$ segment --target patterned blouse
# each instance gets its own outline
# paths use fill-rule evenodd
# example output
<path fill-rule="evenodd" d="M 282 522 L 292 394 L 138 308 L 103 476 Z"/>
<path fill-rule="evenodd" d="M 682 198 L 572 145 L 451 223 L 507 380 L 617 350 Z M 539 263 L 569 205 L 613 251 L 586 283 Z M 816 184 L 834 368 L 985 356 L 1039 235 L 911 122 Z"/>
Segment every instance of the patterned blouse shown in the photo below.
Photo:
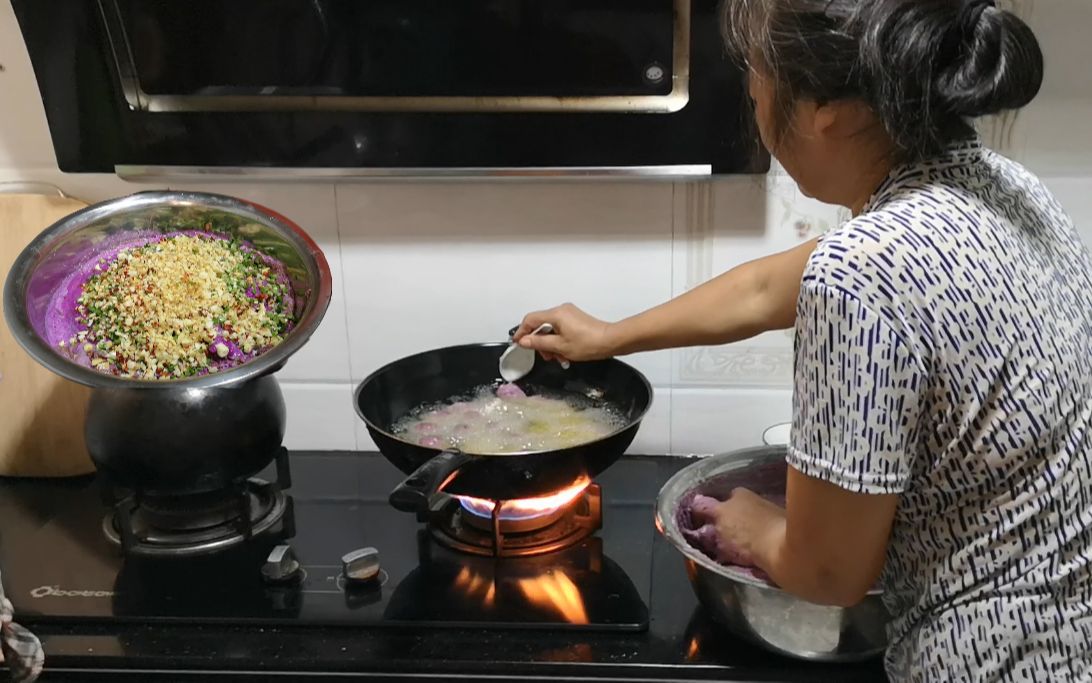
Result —
<path fill-rule="evenodd" d="M 959 143 L 935 160 L 896 168 L 859 215 L 823 238 L 805 269 L 796 325 L 794 421 L 788 461 L 797 470 L 855 492 L 900 495 L 883 577 L 884 597 L 893 616 L 886 669 L 894 681 L 1054 681 L 1092 678 L 1092 259 L 1064 210 L 1038 179 L 1018 164 L 988 150 L 977 139 Z"/>

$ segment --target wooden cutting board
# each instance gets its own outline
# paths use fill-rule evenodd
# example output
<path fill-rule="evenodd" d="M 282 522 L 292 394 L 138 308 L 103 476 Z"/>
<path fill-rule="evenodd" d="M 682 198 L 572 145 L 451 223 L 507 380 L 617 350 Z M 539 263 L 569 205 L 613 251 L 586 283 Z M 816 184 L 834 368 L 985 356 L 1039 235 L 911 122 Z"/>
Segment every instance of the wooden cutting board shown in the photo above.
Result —
<path fill-rule="evenodd" d="M 87 453 L 83 432 L 89 389 L 59 377 L 36 362 L 18 345 L 0 314 L 0 476 L 34 476 L 53 477 L 86 474 L 94 469 Z M 76 200 L 54 196 L 26 194 L 0 194 L 0 284 L 6 276 L 19 253 L 40 232 L 58 220 L 87 205 Z"/>

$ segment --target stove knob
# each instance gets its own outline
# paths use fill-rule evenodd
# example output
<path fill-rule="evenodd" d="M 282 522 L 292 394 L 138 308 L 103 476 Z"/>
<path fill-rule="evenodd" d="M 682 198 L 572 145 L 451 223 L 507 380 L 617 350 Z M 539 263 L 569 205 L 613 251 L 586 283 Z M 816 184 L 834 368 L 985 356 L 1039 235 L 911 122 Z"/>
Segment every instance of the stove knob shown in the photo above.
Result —
<path fill-rule="evenodd" d="M 277 545 L 269 554 L 262 568 L 261 572 L 265 580 L 272 583 L 286 583 L 298 579 L 301 572 L 301 567 L 290 545 Z"/>
<path fill-rule="evenodd" d="M 379 574 L 380 569 L 379 554 L 378 549 L 371 547 L 355 550 L 342 557 L 343 575 L 348 582 L 364 582 L 374 580 Z"/>

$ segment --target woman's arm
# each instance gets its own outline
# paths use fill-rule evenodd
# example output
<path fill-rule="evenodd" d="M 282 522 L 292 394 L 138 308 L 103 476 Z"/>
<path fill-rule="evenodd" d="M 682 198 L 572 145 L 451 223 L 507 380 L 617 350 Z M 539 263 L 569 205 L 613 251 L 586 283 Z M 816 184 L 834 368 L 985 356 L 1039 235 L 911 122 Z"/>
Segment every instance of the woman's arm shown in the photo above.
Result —
<path fill-rule="evenodd" d="M 742 488 L 712 511 L 713 519 L 699 521 L 715 523 L 721 538 L 768 575 L 782 589 L 812 602 L 849 607 L 859 602 L 875 585 L 882 570 L 898 500 L 898 495 L 874 495 L 850 492 L 837 486 L 805 475 L 790 466 L 787 484 L 787 505 L 785 510 Z"/>
<path fill-rule="evenodd" d="M 743 264 L 655 308 L 616 323 L 609 332 L 613 349 L 619 354 L 688 346 L 725 344 L 749 338 L 766 331 L 791 328 L 794 324 L 802 274 L 809 257 L 816 247 L 817 240 L 812 240 L 792 249 Z"/>
<path fill-rule="evenodd" d="M 794 324 L 801 279 L 807 261 L 818 241 L 812 240 L 792 249 L 741 265 L 659 306 L 616 323 L 609 324 L 592 317 L 570 304 L 527 315 L 514 338 L 524 346 L 538 350 L 549 356 L 559 356 L 572 360 L 587 360 L 659 349 L 703 345 L 718 345 L 742 340 L 766 331 L 789 328 Z M 558 334 L 547 336 L 529 336 L 530 332 L 544 323 L 550 323 Z"/>

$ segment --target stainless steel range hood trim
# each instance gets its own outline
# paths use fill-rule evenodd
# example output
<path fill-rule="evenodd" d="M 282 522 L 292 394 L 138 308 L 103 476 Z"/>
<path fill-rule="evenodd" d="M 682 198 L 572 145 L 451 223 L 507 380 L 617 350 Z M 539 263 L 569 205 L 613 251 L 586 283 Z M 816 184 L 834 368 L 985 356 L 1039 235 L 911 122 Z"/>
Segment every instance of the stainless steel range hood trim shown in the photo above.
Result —
<path fill-rule="evenodd" d="M 138 182 L 181 180 L 190 181 L 205 179 L 222 182 L 359 181 L 394 180 L 569 180 L 573 179 L 636 180 L 695 180 L 712 177 L 712 166 L 697 165 L 602 167 L 456 168 L 319 168 L 199 166 L 116 165 L 115 174 L 125 181 Z"/>
<path fill-rule="evenodd" d="M 420 96 L 416 97 L 374 96 L 227 95 L 169 95 L 149 94 L 142 89 L 117 0 L 98 0 L 120 79 L 120 86 L 130 110 L 154 113 L 187 112 L 332 111 L 351 112 L 506 113 L 635 113 L 667 114 L 681 111 L 689 103 L 690 64 L 691 0 L 674 0 L 674 16 L 672 89 L 667 95 L 645 96 L 561 97 L 527 96 L 473 97 Z"/>

